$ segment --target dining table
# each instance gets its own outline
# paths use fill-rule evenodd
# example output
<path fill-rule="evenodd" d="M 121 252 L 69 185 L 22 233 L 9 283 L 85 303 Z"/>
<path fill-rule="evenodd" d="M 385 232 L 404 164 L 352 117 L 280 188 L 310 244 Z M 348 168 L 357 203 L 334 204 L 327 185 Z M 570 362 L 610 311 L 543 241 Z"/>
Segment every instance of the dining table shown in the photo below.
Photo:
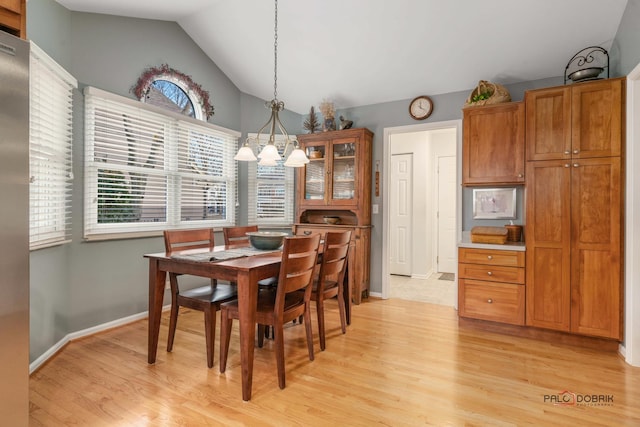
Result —
<path fill-rule="evenodd" d="M 215 246 L 212 252 L 207 249 L 196 249 L 172 252 L 170 256 L 164 252 L 145 254 L 149 264 L 148 302 L 149 306 L 148 325 L 148 364 L 154 364 L 156 360 L 166 279 L 167 273 L 183 274 L 228 281 L 237 283 L 237 293 L 239 316 L 239 325 L 242 389 L 242 397 L 245 402 L 251 399 L 254 352 L 256 333 L 256 314 L 258 290 L 258 281 L 279 275 L 282 254 L 281 250 L 271 251 L 248 250 L 240 251 L 223 246 Z M 345 279 L 345 292 L 347 323 L 350 324 L 351 316 L 351 296 L 349 281 Z"/>

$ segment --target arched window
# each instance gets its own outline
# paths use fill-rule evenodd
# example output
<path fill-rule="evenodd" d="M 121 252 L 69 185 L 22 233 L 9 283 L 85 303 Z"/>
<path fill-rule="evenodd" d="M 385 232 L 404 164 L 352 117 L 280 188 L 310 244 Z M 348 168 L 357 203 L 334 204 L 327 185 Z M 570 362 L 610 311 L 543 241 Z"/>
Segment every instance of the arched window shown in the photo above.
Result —
<path fill-rule="evenodd" d="M 201 86 L 192 81 L 191 77 L 171 68 L 166 63 L 158 67 L 152 67 L 144 71 L 138 80 L 132 91 L 140 101 L 163 108 L 201 120 L 205 121 L 214 114 L 214 108 L 210 104 L 208 92 L 203 90 Z"/>

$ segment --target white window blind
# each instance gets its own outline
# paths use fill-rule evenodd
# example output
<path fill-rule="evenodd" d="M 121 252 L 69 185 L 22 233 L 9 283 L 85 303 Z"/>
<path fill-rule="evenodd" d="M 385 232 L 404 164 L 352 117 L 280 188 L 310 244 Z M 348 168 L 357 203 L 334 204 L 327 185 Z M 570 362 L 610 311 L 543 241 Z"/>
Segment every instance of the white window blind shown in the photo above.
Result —
<path fill-rule="evenodd" d="M 67 72 L 36 45 L 31 41 L 30 58 L 30 128 L 29 132 L 30 196 L 30 248 L 35 249 L 64 243 L 71 240 L 72 151 L 72 103 L 73 89 L 77 87 L 77 80 Z"/>
<path fill-rule="evenodd" d="M 109 235 L 125 233 L 137 234 L 172 228 L 190 228 L 202 226 L 225 226 L 234 224 L 237 174 L 234 158 L 239 133 L 88 86 L 85 91 L 85 239 L 108 238 Z"/>
<path fill-rule="evenodd" d="M 249 162 L 248 171 L 248 223 L 268 226 L 286 226 L 291 225 L 293 221 L 294 199 L 294 168 L 284 167 L 283 161 L 279 161 L 276 166 L 261 166 L 256 162 Z M 284 138 L 280 135 L 276 135 L 276 140 L 284 142 Z M 282 148 L 279 152 L 282 156 Z"/>

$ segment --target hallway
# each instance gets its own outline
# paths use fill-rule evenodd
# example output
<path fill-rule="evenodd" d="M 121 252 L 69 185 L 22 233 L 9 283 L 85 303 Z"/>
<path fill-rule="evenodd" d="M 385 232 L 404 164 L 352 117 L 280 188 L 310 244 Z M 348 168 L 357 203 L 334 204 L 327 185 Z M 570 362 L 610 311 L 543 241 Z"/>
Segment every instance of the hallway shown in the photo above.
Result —
<path fill-rule="evenodd" d="M 436 273 L 425 279 L 418 279 L 407 276 L 394 275 L 390 275 L 390 293 L 389 297 L 407 300 L 418 301 L 454 307 L 456 296 L 456 282 L 453 280 L 444 280 L 440 279 L 443 273 Z M 446 278 L 452 273 L 444 273 Z"/>

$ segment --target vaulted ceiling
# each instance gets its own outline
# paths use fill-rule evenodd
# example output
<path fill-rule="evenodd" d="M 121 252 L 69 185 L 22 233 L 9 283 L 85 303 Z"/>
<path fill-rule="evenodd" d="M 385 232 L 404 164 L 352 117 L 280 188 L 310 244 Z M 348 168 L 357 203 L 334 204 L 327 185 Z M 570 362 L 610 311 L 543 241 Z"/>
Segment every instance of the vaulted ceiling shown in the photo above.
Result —
<path fill-rule="evenodd" d="M 473 89 L 480 79 L 507 84 L 563 75 L 568 61 L 578 51 L 591 45 L 610 50 L 628 0 L 290 0 L 278 0 L 278 98 L 284 101 L 286 108 L 303 114 L 326 98 L 334 101 L 338 109 L 412 98 L 421 94 L 432 95 Z M 177 22 L 242 92 L 267 100 L 272 99 L 274 92 L 274 0 L 56 0 L 70 10 Z"/>

